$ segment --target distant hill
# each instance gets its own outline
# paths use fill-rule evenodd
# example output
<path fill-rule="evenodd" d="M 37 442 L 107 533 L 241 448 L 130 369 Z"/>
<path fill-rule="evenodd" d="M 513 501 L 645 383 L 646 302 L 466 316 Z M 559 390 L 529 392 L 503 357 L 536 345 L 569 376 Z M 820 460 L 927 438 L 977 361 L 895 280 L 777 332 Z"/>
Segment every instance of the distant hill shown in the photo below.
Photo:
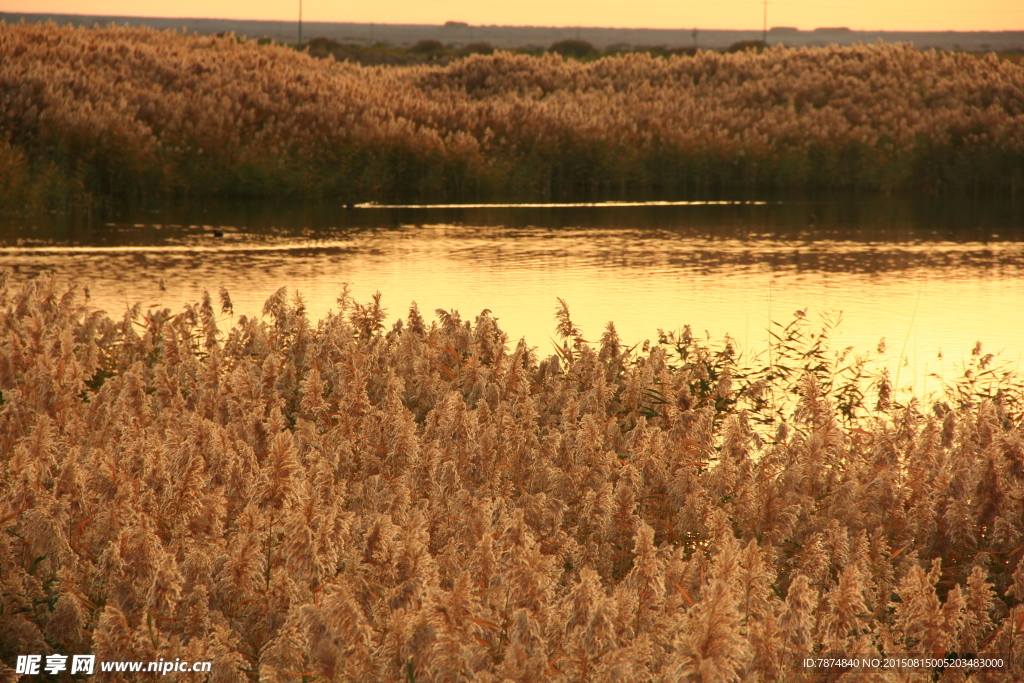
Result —
<path fill-rule="evenodd" d="M 457 20 L 438 25 L 303 22 L 302 39 L 322 37 L 337 41 L 370 44 L 381 42 L 397 46 L 410 46 L 422 40 L 436 40 L 448 45 L 460 46 L 484 40 L 499 48 L 549 47 L 554 42 L 569 39 L 586 40 L 602 51 L 612 46 L 624 49 L 647 46 L 692 47 L 723 49 L 739 41 L 761 40 L 761 30 L 720 30 L 699 28 L 661 29 L 471 25 Z M 980 32 L 902 32 L 853 30 L 845 27 L 820 28 L 807 32 L 788 27 L 774 27 L 767 34 L 768 43 L 793 46 L 838 44 L 845 45 L 861 42 L 913 43 L 917 47 L 972 51 L 999 51 L 1024 50 L 1024 31 Z M 298 37 L 298 22 L 216 19 L 0 13 L 0 20 L 10 23 L 54 21 L 59 24 L 86 25 L 117 23 L 150 27 L 161 30 L 172 29 L 208 34 L 230 32 L 253 39 L 266 38 L 281 42 L 295 43 Z"/>

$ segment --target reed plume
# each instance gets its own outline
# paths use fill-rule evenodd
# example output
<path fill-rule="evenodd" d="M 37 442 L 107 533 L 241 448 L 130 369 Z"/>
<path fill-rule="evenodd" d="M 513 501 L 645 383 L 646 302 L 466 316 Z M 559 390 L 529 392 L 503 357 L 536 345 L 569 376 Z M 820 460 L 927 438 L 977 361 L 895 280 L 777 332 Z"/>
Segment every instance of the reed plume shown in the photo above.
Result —
<path fill-rule="evenodd" d="M 428 322 L 413 306 L 405 324 L 384 328 L 379 298 L 360 306 L 341 297 L 341 310 L 312 327 L 299 301 L 282 290 L 268 302 L 265 319 L 239 319 L 230 330 L 218 329 L 206 300 L 178 315 L 158 310 L 111 319 L 90 309 L 81 289 L 46 278 L 0 287 L 0 660 L 6 677 L 16 654 L 30 652 L 92 653 L 114 660 L 210 659 L 216 681 L 531 680 L 811 681 L 825 674 L 797 666 L 804 657 L 850 654 L 1002 656 L 1002 668 L 965 673 L 966 680 L 1014 680 L 1024 676 L 1021 464 L 1023 385 L 1011 376 L 1000 377 L 998 392 L 962 377 L 929 409 L 891 394 L 885 408 L 865 385 L 862 404 L 845 411 L 829 367 L 774 379 L 778 403 L 747 389 L 765 380 L 724 349 L 702 348 L 684 335 L 627 352 L 618 345 L 611 327 L 595 349 L 565 315 L 572 342 L 545 359 L 521 344 L 511 349 L 489 311 L 467 320 L 451 310 Z M 930 671 L 902 671 L 907 680 L 931 678 Z"/>

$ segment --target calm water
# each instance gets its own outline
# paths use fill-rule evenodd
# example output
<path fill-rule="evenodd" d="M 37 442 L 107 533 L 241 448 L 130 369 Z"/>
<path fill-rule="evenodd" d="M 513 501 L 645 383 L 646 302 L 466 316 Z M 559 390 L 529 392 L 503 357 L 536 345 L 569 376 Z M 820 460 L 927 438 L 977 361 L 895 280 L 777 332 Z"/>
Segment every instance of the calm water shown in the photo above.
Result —
<path fill-rule="evenodd" d="M 1018 367 L 1024 347 L 1024 213 L 1019 203 L 909 201 L 874 199 L 822 202 L 796 201 L 758 204 L 430 207 L 425 208 L 225 206 L 127 216 L 86 224 L 50 219 L 21 220 L 0 225 L 0 268 L 13 269 L 19 280 L 46 269 L 87 284 L 95 306 L 117 315 L 135 301 L 177 308 L 223 286 L 229 291 L 237 315 L 259 315 L 265 299 L 282 285 L 301 294 L 313 320 L 332 310 L 345 282 L 360 302 L 379 290 L 392 318 L 404 315 L 413 300 L 426 315 L 441 307 L 471 319 L 488 307 L 513 341 L 523 336 L 545 356 L 551 351 L 556 296 L 567 300 L 573 319 L 589 339 L 596 339 L 612 320 L 624 341 L 638 342 L 685 325 L 718 341 L 727 333 L 751 352 L 765 348 L 769 321 L 789 322 L 800 309 L 813 321 L 824 311 L 843 311 L 837 343 L 869 352 L 885 337 L 891 353 L 909 357 L 902 376 L 924 388 L 932 371 L 951 376 L 977 340 Z"/>

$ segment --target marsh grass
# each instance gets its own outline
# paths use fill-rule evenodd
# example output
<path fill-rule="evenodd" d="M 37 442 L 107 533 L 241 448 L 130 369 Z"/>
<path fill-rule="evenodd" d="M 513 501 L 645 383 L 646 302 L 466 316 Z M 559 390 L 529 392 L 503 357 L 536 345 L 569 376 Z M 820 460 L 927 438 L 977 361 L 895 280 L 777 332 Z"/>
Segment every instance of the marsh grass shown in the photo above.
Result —
<path fill-rule="evenodd" d="M 444 65 L 373 67 L 316 58 L 281 46 L 123 27 L 83 28 L 0 24 L 0 210 L 9 211 L 217 196 L 326 198 L 343 202 L 684 198 L 800 191 L 839 191 L 1012 194 L 1024 188 L 1024 103 L 1020 100 L 1024 66 L 997 58 L 916 50 L 906 45 L 872 45 L 659 56 L 635 52 L 582 62 L 550 53 L 538 56 L 500 52 L 471 55 Z"/>
<path fill-rule="evenodd" d="M 511 346 L 489 310 L 470 320 L 444 310 L 431 322 L 414 306 L 389 330 L 379 298 L 361 305 L 342 291 L 337 310 L 313 325 L 300 300 L 282 289 L 267 302 L 262 319 L 230 316 L 230 297 L 221 292 L 219 313 L 210 296 L 180 312 L 136 306 L 115 319 L 90 307 L 86 291 L 45 276 L 16 286 L 3 280 L 0 301 L 0 675 L 10 680 L 14 655 L 35 652 L 94 653 L 106 658 L 212 660 L 215 681 L 813 681 L 826 676 L 794 665 L 814 654 L 999 654 L 1004 670 L 904 672 L 904 680 L 1006 681 L 1024 677 L 1024 440 L 1020 377 L 989 373 L 994 361 L 978 352 L 961 379 L 948 384 L 947 403 L 882 401 L 852 363 L 832 360 L 824 337 L 804 319 L 776 326 L 772 362 L 747 368 L 733 349 L 700 344 L 686 331 L 634 350 L 622 347 L 611 324 L 598 341 L 588 341 L 559 301 L 560 352 L 543 359 L 522 343 Z M 838 680 L 881 680 L 853 670 Z"/>

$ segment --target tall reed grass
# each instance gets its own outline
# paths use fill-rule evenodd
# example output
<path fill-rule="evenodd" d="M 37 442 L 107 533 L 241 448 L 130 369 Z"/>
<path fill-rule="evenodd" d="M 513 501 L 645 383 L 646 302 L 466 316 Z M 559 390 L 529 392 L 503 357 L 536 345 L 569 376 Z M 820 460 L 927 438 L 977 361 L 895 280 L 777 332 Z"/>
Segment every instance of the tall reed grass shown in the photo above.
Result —
<path fill-rule="evenodd" d="M 897 680 L 892 672 L 824 672 L 796 665 L 807 656 L 999 655 L 1002 670 L 918 669 L 897 674 L 905 681 L 1006 681 L 1024 678 L 1024 390 L 1018 377 L 1000 375 L 995 390 L 966 380 L 952 384 L 946 402 L 895 404 L 883 387 L 847 377 L 817 343 L 782 327 L 768 367 L 745 369 L 726 348 L 707 348 L 684 332 L 642 349 L 623 349 L 611 324 L 597 343 L 586 343 L 563 302 L 558 311 L 562 347 L 547 359 L 507 339 L 488 310 L 470 320 L 444 310 L 431 323 L 414 306 L 389 330 L 379 297 L 360 305 L 342 291 L 337 312 L 311 324 L 300 299 L 281 290 L 267 302 L 262 319 L 240 318 L 221 331 L 231 299 L 222 291 L 219 315 L 210 297 L 179 312 L 136 306 L 117 318 L 90 308 L 86 290 L 45 277 L 0 288 L 0 675 L 10 681 L 13 655 L 32 652 L 95 653 L 108 658 L 212 660 L 215 681 L 738 681 Z M 771 402 L 771 389 L 796 397 L 791 408 Z"/>
<path fill-rule="evenodd" d="M 342 201 L 667 196 L 811 189 L 948 192 L 1017 192 L 1024 183 L 1024 66 L 1005 60 L 914 49 L 903 44 L 695 54 L 663 58 L 634 52 L 583 63 L 554 55 L 477 54 L 444 66 L 367 67 L 316 58 L 279 46 L 134 28 L 77 29 L 50 25 L 0 25 L 0 161 L 0 196 L 8 210 L 35 204 L 226 195 L 255 196 L 322 196 Z"/>

